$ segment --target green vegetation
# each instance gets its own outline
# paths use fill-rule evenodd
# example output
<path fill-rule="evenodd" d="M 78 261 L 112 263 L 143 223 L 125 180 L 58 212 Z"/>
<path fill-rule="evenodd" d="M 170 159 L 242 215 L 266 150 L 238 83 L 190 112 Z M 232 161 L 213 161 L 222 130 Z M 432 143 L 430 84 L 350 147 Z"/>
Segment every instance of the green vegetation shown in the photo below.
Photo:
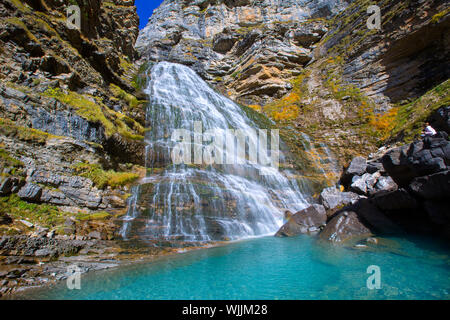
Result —
<path fill-rule="evenodd" d="M 24 164 L 20 161 L 12 157 L 11 156 L 8 152 L 0 148 L 0 164 L 3 166 L 8 167 L 12 166 L 13 167 L 22 167 Z"/>
<path fill-rule="evenodd" d="M 30 128 L 19 126 L 13 121 L 8 119 L 0 118 L 0 134 L 11 137 L 14 137 L 20 140 L 33 143 L 43 144 L 49 139 L 54 138 L 58 138 L 58 136 L 55 136 L 42 131 Z"/>
<path fill-rule="evenodd" d="M 135 108 L 142 105 L 146 103 L 147 101 L 138 100 L 135 96 L 126 92 L 122 89 L 114 84 L 110 84 L 110 89 L 113 94 L 115 98 L 120 99 L 125 101 L 131 109 Z"/>
<path fill-rule="evenodd" d="M 113 111 L 103 104 L 99 98 L 88 95 L 82 95 L 72 91 L 65 93 L 59 88 L 49 88 L 44 93 L 44 95 L 55 99 L 74 108 L 79 115 L 88 121 L 101 123 L 105 129 L 106 135 L 110 136 L 116 133 L 120 134 L 124 137 L 133 140 L 142 140 L 144 139 L 143 135 L 145 132 L 144 128 L 138 123 L 132 119 L 120 113 Z M 137 131 L 137 134 L 133 133 L 128 124 L 132 124 L 133 129 Z"/>
<path fill-rule="evenodd" d="M 93 181 L 98 188 L 103 189 L 108 186 L 115 188 L 129 184 L 133 183 L 135 181 L 139 178 L 139 174 L 132 172 L 118 172 L 111 170 L 105 171 L 99 164 L 79 163 L 74 166 L 76 174 L 80 176 L 88 178 Z"/>
<path fill-rule="evenodd" d="M 91 214 L 89 213 L 81 213 L 81 212 L 77 214 L 76 218 L 81 221 L 86 221 L 101 220 L 105 220 L 111 218 L 112 216 L 111 214 L 105 211 L 102 211 Z"/>
<path fill-rule="evenodd" d="M 394 121 L 393 128 L 390 134 L 391 139 L 399 139 L 409 143 L 420 135 L 424 124 L 434 111 L 443 106 L 450 105 L 450 80 L 446 80 L 446 81 L 437 86 L 429 91 L 421 97 L 410 103 L 399 106 L 397 116 L 392 120 Z"/>
<path fill-rule="evenodd" d="M 65 219 L 71 214 L 60 211 L 56 206 L 44 204 L 39 204 L 29 203 L 22 200 L 15 194 L 13 194 L 7 197 L 0 197 L 0 210 L 15 219 L 25 219 L 34 224 L 44 227 L 52 228 L 60 224 L 64 223 Z"/>
<path fill-rule="evenodd" d="M 431 23 L 439 23 L 441 19 L 445 16 L 450 12 L 450 8 L 446 8 L 446 9 L 438 13 L 433 16 L 431 21 L 433 22 Z"/>
<path fill-rule="evenodd" d="M 148 62 L 144 62 L 139 68 L 138 72 L 134 75 L 132 80 L 131 83 L 133 87 L 134 88 L 139 91 L 140 90 L 144 89 L 147 83 L 147 78 L 146 71 L 150 68 L 150 64 Z"/>

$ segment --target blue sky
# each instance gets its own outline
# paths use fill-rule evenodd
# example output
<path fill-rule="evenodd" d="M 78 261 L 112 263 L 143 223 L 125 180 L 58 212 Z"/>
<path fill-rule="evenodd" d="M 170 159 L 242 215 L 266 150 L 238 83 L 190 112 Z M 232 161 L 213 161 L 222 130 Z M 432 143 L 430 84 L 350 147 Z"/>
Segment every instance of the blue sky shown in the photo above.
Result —
<path fill-rule="evenodd" d="M 154 9 L 158 7 L 163 1 L 164 0 L 135 0 L 135 6 L 136 4 L 138 14 L 140 18 L 140 29 L 144 28 L 146 25 L 148 21 L 148 19 L 151 15 Z"/>

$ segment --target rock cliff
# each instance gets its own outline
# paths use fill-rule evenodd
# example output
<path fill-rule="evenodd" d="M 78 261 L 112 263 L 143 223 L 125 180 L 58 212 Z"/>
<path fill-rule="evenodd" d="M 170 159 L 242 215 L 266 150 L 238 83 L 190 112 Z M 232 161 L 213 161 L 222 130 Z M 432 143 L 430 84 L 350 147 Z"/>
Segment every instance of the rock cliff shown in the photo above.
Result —
<path fill-rule="evenodd" d="M 55 235 L 75 236 L 75 231 L 61 225 L 66 217 L 87 214 L 109 217 L 114 210 L 125 210 L 128 185 L 143 173 L 144 152 L 145 98 L 140 89 L 142 85 L 138 64 L 134 63 L 138 55 L 134 48 L 139 21 L 133 1 L 74 1 L 81 9 L 81 29 L 69 28 L 66 17 L 67 4 L 61 1 L 46 0 L 10 1 L 0 1 L 0 60 L 1 64 L 0 107 L 0 176 L 1 212 L 13 216 L 15 223 L 1 226 L 1 233 L 21 233 L 24 226 L 16 221 L 25 214 L 31 224 L 57 231 Z M 42 214 L 56 215 L 53 219 L 40 218 Z"/>
<path fill-rule="evenodd" d="M 436 109 L 448 102 L 448 67 L 441 67 L 449 62 L 448 5 L 445 1 L 377 1 L 381 11 L 381 30 L 370 30 L 366 23 L 371 14 L 366 12 L 372 1 L 268 1 L 165 1 L 155 12 L 138 38 L 136 47 L 145 60 L 154 61 L 166 60 L 189 65 L 217 89 L 237 101 L 264 113 L 277 122 L 280 128 L 296 126 L 296 131 L 306 133 L 312 137 L 316 146 L 325 142 L 344 164 L 358 154 L 368 154 L 387 141 L 394 142 L 414 137 L 421 122 Z M 433 101 L 433 105 L 422 108 L 421 96 Z M 291 130 L 289 134 L 298 142 L 298 138 Z M 408 122 L 410 115 L 417 121 Z M 291 142 L 291 147 L 295 150 L 296 144 Z M 414 113 L 410 109 L 422 109 Z"/>

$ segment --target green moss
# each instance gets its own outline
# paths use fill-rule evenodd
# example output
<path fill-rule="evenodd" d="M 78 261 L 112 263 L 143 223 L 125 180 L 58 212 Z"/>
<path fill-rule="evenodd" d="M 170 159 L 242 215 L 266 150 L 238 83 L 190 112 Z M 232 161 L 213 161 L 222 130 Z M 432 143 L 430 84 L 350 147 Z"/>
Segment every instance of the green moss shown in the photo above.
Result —
<path fill-rule="evenodd" d="M 450 8 L 448 8 L 438 13 L 433 16 L 431 21 L 433 22 L 431 23 L 439 23 L 441 19 L 445 16 L 450 12 Z"/>
<path fill-rule="evenodd" d="M 110 84 L 110 89 L 114 96 L 115 97 L 122 100 L 126 102 L 131 109 L 141 106 L 147 103 L 147 101 L 143 100 L 139 100 L 133 95 L 128 93 L 119 87 L 113 84 Z"/>
<path fill-rule="evenodd" d="M 10 155 L 10 153 L 0 148 L 0 175 L 3 176 L 11 176 L 22 175 L 24 167 L 24 163 L 19 160 L 18 160 Z M 9 174 L 2 172 L 2 168 L 9 168 L 10 170 Z"/>
<path fill-rule="evenodd" d="M 35 204 L 26 202 L 20 199 L 15 193 L 7 197 L 0 197 L 0 210 L 15 219 L 26 219 L 32 223 L 43 227 L 52 228 L 59 224 L 62 224 L 70 214 L 61 211 L 55 206 L 44 204 Z"/>
<path fill-rule="evenodd" d="M 48 139 L 55 138 L 59 138 L 58 136 L 52 135 L 42 131 L 17 125 L 15 122 L 8 119 L 0 118 L 0 134 L 7 136 L 16 138 L 23 141 L 42 144 L 46 142 Z"/>
<path fill-rule="evenodd" d="M 105 211 L 102 211 L 91 214 L 85 213 L 79 213 L 76 217 L 78 220 L 83 221 L 100 220 L 104 220 L 108 219 L 112 217 L 112 215 Z"/>
<path fill-rule="evenodd" d="M 123 137 L 134 140 L 144 140 L 142 135 L 145 131 L 143 127 L 135 121 L 120 113 L 114 111 L 110 109 L 99 100 L 101 99 L 88 95 L 82 95 L 72 91 L 65 93 L 59 88 L 49 88 L 44 93 L 45 96 L 57 99 L 57 100 L 74 108 L 77 113 L 86 120 L 93 122 L 101 123 L 105 129 L 106 135 L 110 136 L 116 133 L 120 133 Z M 124 121 L 125 118 L 129 123 L 132 122 L 137 134 L 132 132 L 132 131 Z"/>
<path fill-rule="evenodd" d="M 79 163 L 74 166 L 75 173 L 80 176 L 88 178 L 93 181 L 98 188 L 102 189 L 108 186 L 115 188 L 133 183 L 135 181 L 139 178 L 139 174 L 132 172 L 118 172 L 111 170 L 105 171 L 99 164 Z"/>

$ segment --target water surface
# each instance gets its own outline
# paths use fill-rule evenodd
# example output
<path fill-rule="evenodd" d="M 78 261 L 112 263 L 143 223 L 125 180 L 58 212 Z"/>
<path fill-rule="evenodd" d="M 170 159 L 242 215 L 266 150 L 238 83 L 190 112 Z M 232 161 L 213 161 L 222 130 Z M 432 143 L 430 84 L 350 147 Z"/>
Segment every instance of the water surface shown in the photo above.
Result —
<path fill-rule="evenodd" d="M 237 242 L 221 247 L 197 250 L 159 259 L 154 262 L 134 265 L 104 272 L 97 272 L 81 276 L 81 290 L 69 291 L 63 282 L 55 288 L 39 290 L 28 294 L 25 298 L 50 299 L 247 299 L 448 299 L 450 288 L 450 263 L 448 247 L 443 244 L 423 239 L 386 239 L 382 242 L 386 245 L 373 250 L 335 246 L 305 236 L 303 237 L 281 239 L 272 237 L 254 239 Z M 367 268 L 373 264 L 381 268 L 381 290 L 369 290 L 366 284 L 368 276 Z"/>

